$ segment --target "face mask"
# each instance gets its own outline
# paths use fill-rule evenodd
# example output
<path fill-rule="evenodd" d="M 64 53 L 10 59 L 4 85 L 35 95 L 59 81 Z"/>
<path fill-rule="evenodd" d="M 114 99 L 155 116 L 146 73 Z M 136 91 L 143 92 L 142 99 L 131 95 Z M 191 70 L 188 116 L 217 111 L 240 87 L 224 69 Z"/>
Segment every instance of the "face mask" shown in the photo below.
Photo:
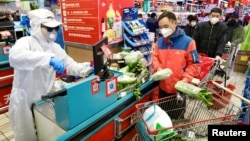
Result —
<path fill-rule="evenodd" d="M 191 22 L 191 26 L 194 27 L 196 24 L 196 22 Z"/>
<path fill-rule="evenodd" d="M 57 36 L 57 31 L 54 30 L 50 32 L 47 31 L 45 34 L 45 39 L 49 42 L 54 42 L 56 40 Z"/>
<path fill-rule="evenodd" d="M 142 18 L 138 18 L 138 20 L 142 20 Z"/>
<path fill-rule="evenodd" d="M 220 21 L 219 20 L 219 19 L 215 17 L 211 18 L 210 19 L 211 24 L 215 24 Z"/>
<path fill-rule="evenodd" d="M 230 20 L 229 22 L 228 20 L 228 26 L 234 26 L 238 23 L 234 20 Z"/>
<path fill-rule="evenodd" d="M 173 33 L 173 30 L 169 28 L 164 28 L 160 30 L 160 31 L 164 38 L 165 38 L 169 36 Z"/>

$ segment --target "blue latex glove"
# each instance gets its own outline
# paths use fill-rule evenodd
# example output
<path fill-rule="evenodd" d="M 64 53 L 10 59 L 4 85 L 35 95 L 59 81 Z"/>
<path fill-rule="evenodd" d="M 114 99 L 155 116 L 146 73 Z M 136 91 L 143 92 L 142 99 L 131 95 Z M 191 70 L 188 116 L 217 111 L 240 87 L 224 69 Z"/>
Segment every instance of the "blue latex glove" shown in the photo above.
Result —
<path fill-rule="evenodd" d="M 58 74 L 63 74 L 64 70 L 64 66 L 63 61 L 58 59 L 59 58 L 51 57 L 50 61 L 50 65 L 52 66 L 55 71 L 57 71 Z"/>

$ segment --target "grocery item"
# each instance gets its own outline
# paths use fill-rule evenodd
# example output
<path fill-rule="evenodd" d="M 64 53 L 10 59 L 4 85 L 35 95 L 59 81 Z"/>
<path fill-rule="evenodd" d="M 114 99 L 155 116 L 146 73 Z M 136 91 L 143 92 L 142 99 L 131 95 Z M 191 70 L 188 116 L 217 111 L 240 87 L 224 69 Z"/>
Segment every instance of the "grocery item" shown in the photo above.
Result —
<path fill-rule="evenodd" d="M 205 103 L 205 104 L 209 106 L 213 105 L 212 100 L 213 100 L 212 95 L 212 93 L 207 90 L 203 88 L 200 88 L 192 84 L 182 81 L 178 81 L 175 86 L 176 89 L 181 92 L 189 96 L 200 100 Z"/>
<path fill-rule="evenodd" d="M 163 69 L 159 71 L 158 71 L 152 75 L 152 79 L 155 81 L 163 80 L 168 78 L 172 73 L 172 70 L 168 68 L 164 69 Z"/>

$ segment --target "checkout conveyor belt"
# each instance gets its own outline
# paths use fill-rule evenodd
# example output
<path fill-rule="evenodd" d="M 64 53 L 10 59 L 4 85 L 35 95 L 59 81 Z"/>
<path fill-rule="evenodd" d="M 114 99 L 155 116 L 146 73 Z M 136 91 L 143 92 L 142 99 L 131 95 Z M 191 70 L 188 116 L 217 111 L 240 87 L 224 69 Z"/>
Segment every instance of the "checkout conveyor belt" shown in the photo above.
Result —
<path fill-rule="evenodd" d="M 87 139 L 109 123 L 116 118 L 123 112 L 134 105 L 137 101 L 133 93 L 129 93 L 104 109 L 90 117 L 73 128 L 68 130 L 63 130 L 58 124 L 56 128 L 56 129 L 60 128 L 60 134 L 59 134 L 52 140 L 59 141 L 72 141 L 87 140 Z M 55 119 L 55 112 L 52 106 L 46 102 L 42 100 L 40 101 L 39 101 L 34 105 L 33 109 L 35 113 L 41 113 L 44 117 L 48 119 L 48 121 L 53 121 L 48 123 L 51 123 L 56 124 Z M 141 95 L 142 93 L 142 98 L 146 96 L 152 92 L 154 88 L 158 86 L 158 82 L 151 80 L 150 80 L 146 82 L 140 87 Z M 52 129 L 53 130 L 53 134 L 55 133 L 54 128 L 49 129 L 47 129 L 51 127 L 48 127 L 44 129 L 51 132 L 47 132 L 47 134 L 43 134 L 43 138 L 45 136 L 55 136 L 53 135 L 46 135 L 48 134 L 52 134 Z M 49 108 L 44 108 L 42 103 L 43 103 Z M 43 127 L 46 124 L 42 123 L 41 123 Z"/>
<path fill-rule="evenodd" d="M 65 136 L 67 136 L 66 139 L 67 137 L 66 141 L 78 141 L 82 139 L 82 137 L 87 136 L 85 135 L 90 135 L 94 130 L 98 128 L 105 123 L 110 120 L 112 120 L 111 118 L 113 117 L 125 109 L 129 105 L 133 105 L 136 101 L 135 95 L 134 97 L 133 95 L 116 105 L 115 104 L 115 108 L 114 108 L 108 112 L 101 116 L 89 125 L 88 127 L 78 131 L 73 134 L 72 134 L 69 132 L 61 136 L 62 138 Z M 152 83 L 146 86 L 141 88 L 140 92 L 144 95 L 148 94 L 149 92 L 153 90 L 153 88 L 157 87 L 158 85 L 158 81 L 153 81 Z M 119 99 L 122 100 L 124 99 Z M 80 124 L 79 127 L 81 126 Z"/>
<path fill-rule="evenodd" d="M 109 80 L 105 82 L 100 82 L 100 89 L 103 89 L 97 93 L 85 93 L 81 90 L 87 90 L 95 79 L 96 81 L 96 76 L 93 75 L 83 80 L 73 84 L 66 86 L 67 91 L 65 96 L 59 96 L 52 99 L 46 99 L 35 102 L 32 108 L 34 113 L 38 136 L 39 140 L 54 141 L 73 141 L 86 140 L 92 136 L 100 130 L 105 127 L 110 123 L 117 120 L 116 119 L 123 113 L 127 110 L 135 105 L 138 101 L 132 92 L 118 99 L 118 92 L 111 95 L 106 95 L 105 87 L 108 86 L 109 82 L 115 82 Z M 158 85 L 157 81 L 150 80 L 141 85 L 140 90 L 142 95 L 142 99 L 150 94 Z M 119 138 L 120 134 L 114 135 Z"/>

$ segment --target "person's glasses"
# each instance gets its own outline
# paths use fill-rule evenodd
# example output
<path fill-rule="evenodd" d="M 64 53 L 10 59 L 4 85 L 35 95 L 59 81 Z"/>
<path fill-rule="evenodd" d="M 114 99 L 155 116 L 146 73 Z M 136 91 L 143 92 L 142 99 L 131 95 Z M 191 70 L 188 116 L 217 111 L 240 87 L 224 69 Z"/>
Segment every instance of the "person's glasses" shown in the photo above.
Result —
<path fill-rule="evenodd" d="M 46 28 L 48 32 L 52 32 L 53 30 L 58 31 L 59 30 L 59 26 L 54 28 L 47 27 L 45 26 L 41 26 L 45 28 Z"/>

